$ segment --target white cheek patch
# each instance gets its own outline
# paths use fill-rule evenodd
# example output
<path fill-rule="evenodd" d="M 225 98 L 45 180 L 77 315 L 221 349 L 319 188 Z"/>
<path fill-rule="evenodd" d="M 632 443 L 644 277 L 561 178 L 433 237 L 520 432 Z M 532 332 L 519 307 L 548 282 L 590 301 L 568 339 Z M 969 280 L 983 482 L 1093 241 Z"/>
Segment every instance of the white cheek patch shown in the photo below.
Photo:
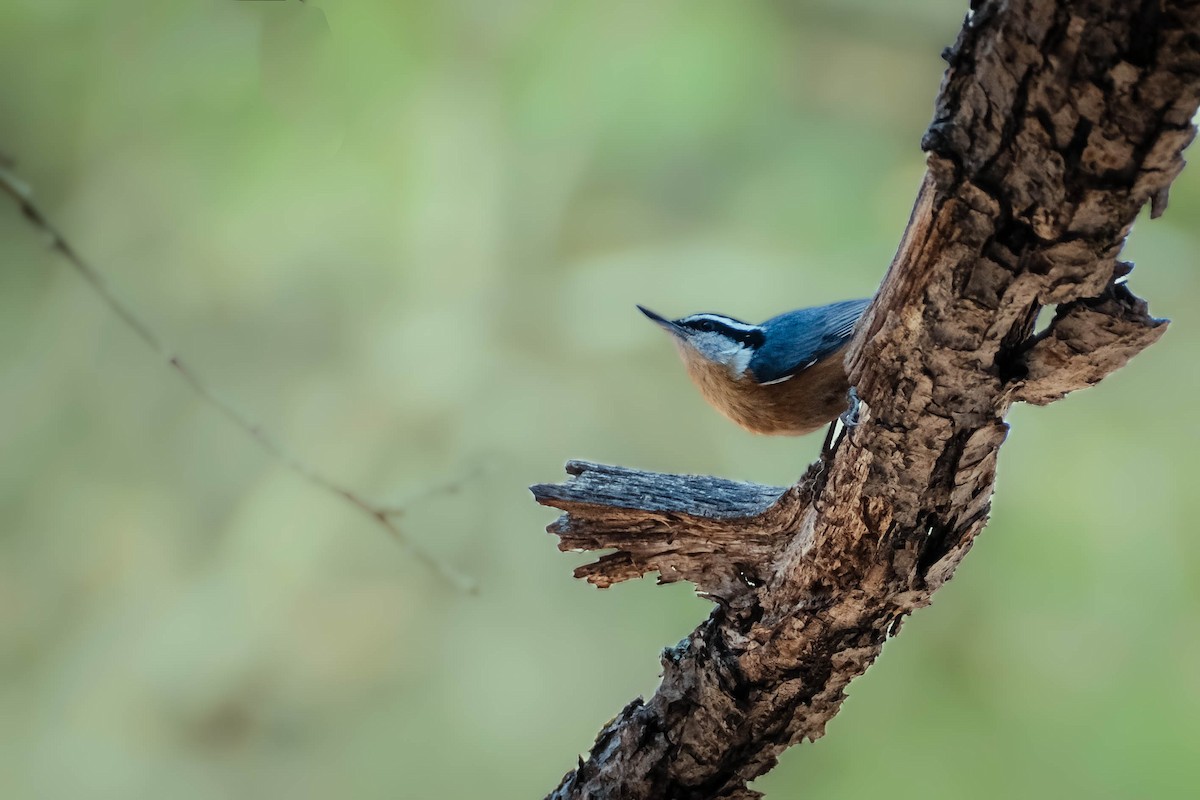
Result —
<path fill-rule="evenodd" d="M 749 368 L 749 363 L 753 354 L 751 350 L 742 346 L 738 346 L 734 351 L 730 353 L 730 357 L 727 363 L 730 374 L 734 379 L 740 379 L 746 374 Z"/>
<path fill-rule="evenodd" d="M 752 350 L 719 334 L 706 332 L 692 336 L 685 340 L 677 338 L 676 343 L 685 360 L 698 359 L 713 364 L 719 364 L 725 367 L 731 379 L 738 380 L 746 377 L 753 354 Z"/>

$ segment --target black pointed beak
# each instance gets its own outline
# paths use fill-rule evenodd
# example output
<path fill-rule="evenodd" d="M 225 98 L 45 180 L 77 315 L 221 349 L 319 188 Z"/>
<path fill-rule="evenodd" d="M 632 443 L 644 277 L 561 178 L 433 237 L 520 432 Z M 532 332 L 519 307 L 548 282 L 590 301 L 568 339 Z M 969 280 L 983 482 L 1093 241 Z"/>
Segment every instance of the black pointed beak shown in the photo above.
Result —
<path fill-rule="evenodd" d="M 640 305 L 635 306 L 648 318 L 669 332 L 673 334 L 679 335 L 680 333 L 676 324 L 653 311 Z"/>

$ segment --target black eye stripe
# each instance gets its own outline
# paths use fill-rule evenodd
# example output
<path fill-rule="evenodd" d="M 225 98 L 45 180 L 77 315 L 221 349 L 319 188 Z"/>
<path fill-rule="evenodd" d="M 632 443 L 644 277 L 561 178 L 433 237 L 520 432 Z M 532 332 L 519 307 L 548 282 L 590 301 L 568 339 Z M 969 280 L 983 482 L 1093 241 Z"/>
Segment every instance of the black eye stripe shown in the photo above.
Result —
<path fill-rule="evenodd" d="M 761 330 L 756 329 L 737 333 L 740 335 L 733 337 L 738 341 L 746 346 L 756 348 L 760 346 L 764 343 L 765 339 L 764 335 Z"/>
<path fill-rule="evenodd" d="M 702 317 L 680 320 L 678 324 L 696 331 L 705 332 L 717 332 L 737 342 L 749 347 L 757 347 L 762 345 L 765 339 L 760 328 L 737 322 L 733 324 L 709 317 Z"/>

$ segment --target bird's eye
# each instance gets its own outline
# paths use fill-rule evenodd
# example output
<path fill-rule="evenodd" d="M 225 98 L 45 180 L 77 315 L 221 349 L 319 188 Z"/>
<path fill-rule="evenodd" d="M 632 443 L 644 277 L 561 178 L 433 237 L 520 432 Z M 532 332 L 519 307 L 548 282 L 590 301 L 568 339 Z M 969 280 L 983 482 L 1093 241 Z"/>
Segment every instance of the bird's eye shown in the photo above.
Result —
<path fill-rule="evenodd" d="M 714 327 L 712 321 L 706 319 L 704 320 L 700 320 L 697 324 L 697 328 L 702 331 L 709 332 L 713 331 Z"/>

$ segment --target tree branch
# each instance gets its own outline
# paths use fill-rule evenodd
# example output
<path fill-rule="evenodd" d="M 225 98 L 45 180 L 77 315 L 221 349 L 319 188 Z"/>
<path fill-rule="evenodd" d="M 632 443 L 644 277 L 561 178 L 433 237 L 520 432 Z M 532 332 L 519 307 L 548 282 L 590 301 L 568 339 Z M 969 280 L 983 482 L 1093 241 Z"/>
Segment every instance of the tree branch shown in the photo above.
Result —
<path fill-rule="evenodd" d="M 565 469 L 576 478 L 564 485 L 538 485 L 530 488 L 538 501 L 569 512 L 549 529 L 560 536 L 560 550 L 596 551 L 615 547 L 616 552 L 575 570 L 575 575 L 602 588 L 658 570 L 660 584 L 689 579 L 702 592 L 722 599 L 735 597 L 762 582 L 757 571 L 781 545 L 780 538 L 789 534 L 796 519 L 780 513 L 782 495 L 794 495 L 797 490 L 724 480 L 712 477 L 665 475 L 572 460 Z"/>
<path fill-rule="evenodd" d="M 1030 347 L 1019 358 L 1015 366 L 1026 377 L 1013 382 L 1013 399 L 1044 406 L 1069 392 L 1088 387 L 1122 366 L 1135 355 L 1158 340 L 1165 331 L 1167 321 L 1149 316 L 1145 302 L 1136 297 L 1122 285 L 1113 285 L 1098 298 L 1084 298 L 1059 306 L 1048 328 L 1032 340 Z"/>
<path fill-rule="evenodd" d="M 650 701 L 635 700 L 600 732 L 589 758 L 566 776 L 553 798 L 750 798 L 746 783 L 770 769 L 787 746 L 819 737 L 840 706 L 846 685 L 872 663 L 886 639 L 952 575 L 988 519 L 998 448 L 1008 432 L 1003 418 L 1014 400 L 1044 403 L 1098 381 L 1158 338 L 1165 328 L 1120 282 L 1128 270 L 1116 258 L 1141 206 L 1162 214 L 1171 180 L 1179 173 L 1200 96 L 1200 2 L 1166 2 L 998 0 L 976 2 L 953 49 L 930 129 L 923 140 L 929 168 L 896 257 L 846 356 L 847 369 L 862 401 L 861 420 L 788 491 L 713 479 L 656 475 L 572 462 L 573 479 L 561 487 L 534 486 L 537 500 L 568 512 L 551 527 L 565 549 L 618 549 L 576 574 L 602 586 L 656 569 L 664 582 L 686 577 L 720 602 L 708 620 L 663 657 L 663 682 Z M 1036 313 L 1048 303 L 1060 306 L 1048 330 L 1034 337 Z"/>

